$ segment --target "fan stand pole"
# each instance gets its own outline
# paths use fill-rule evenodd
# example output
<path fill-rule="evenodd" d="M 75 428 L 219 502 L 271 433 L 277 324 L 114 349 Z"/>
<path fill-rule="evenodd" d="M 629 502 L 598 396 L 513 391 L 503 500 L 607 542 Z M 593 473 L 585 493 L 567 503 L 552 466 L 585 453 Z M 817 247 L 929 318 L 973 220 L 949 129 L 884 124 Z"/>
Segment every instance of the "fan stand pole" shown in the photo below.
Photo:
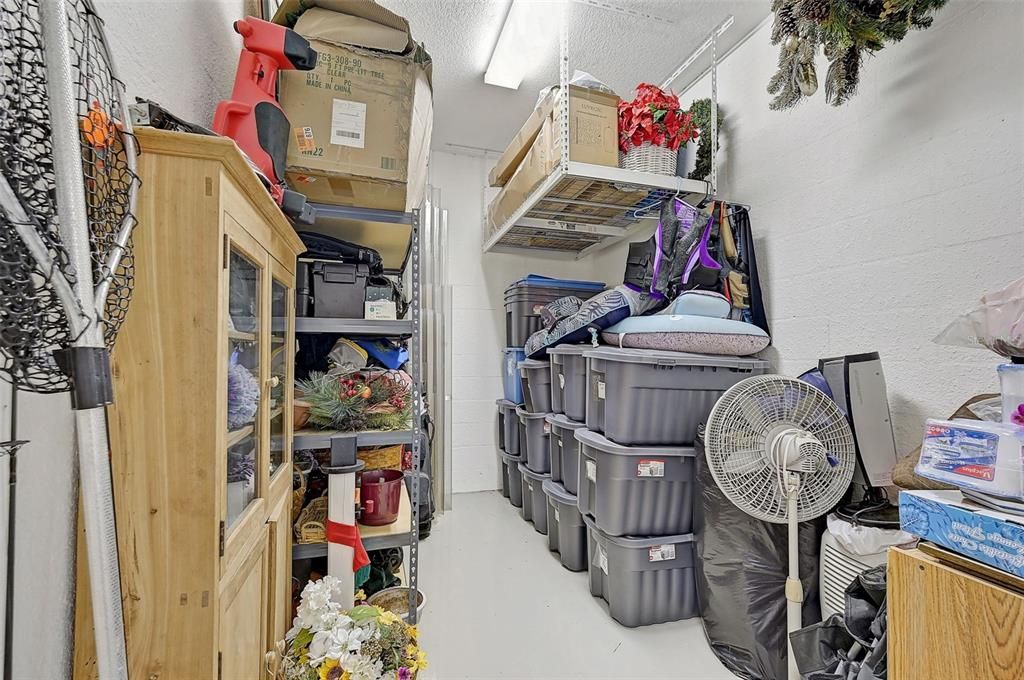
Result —
<path fill-rule="evenodd" d="M 789 680 L 800 680 L 800 675 L 798 670 L 792 645 L 788 635 L 802 628 L 802 613 L 803 591 L 799 573 L 799 539 L 798 504 L 800 477 L 795 473 L 787 472 L 787 501 L 789 572 L 785 589 L 787 601 L 787 639 Z"/>

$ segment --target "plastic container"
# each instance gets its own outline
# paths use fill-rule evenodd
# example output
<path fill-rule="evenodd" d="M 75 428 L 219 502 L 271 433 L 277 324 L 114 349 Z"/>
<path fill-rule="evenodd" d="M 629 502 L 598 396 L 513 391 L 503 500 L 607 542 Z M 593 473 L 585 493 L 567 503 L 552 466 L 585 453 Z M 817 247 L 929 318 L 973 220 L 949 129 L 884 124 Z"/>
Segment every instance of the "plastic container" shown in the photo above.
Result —
<path fill-rule="evenodd" d="M 536 531 L 542 534 L 546 534 L 548 530 L 547 515 L 547 497 L 544 492 L 543 483 L 550 479 L 550 475 L 535 472 L 521 463 L 519 469 L 522 479 L 522 515 L 525 520 L 532 522 Z"/>
<path fill-rule="evenodd" d="M 714 404 L 724 391 L 745 378 L 768 372 L 769 362 L 754 358 L 718 356 L 638 349 L 600 348 L 586 351 L 588 395 L 586 409 L 587 429 L 602 433 L 610 440 L 623 445 L 688 445 L 694 442 L 698 424 L 705 421 Z"/>
<path fill-rule="evenodd" d="M 586 300 L 604 289 L 604 283 L 555 279 L 535 275 L 531 275 L 510 285 L 505 291 L 506 325 L 506 345 L 511 346 L 524 346 L 530 335 L 542 327 L 541 309 L 549 303 L 566 296 L 575 296 Z"/>
<path fill-rule="evenodd" d="M 520 440 L 521 457 L 527 466 L 533 471 L 546 474 L 550 473 L 550 452 L 549 443 L 550 425 L 546 419 L 549 414 L 545 413 L 529 413 L 519 406 L 516 411 L 525 430 L 525 437 Z"/>
<path fill-rule="evenodd" d="M 552 393 L 551 410 L 555 413 L 565 413 L 571 420 L 582 422 L 586 417 L 587 390 L 586 375 L 586 359 L 583 353 L 594 348 L 589 344 L 581 345 L 561 345 L 547 349 L 551 367 L 551 387 Z"/>
<path fill-rule="evenodd" d="M 580 443 L 578 505 L 581 513 L 592 517 L 601 530 L 612 536 L 658 536 L 692 533 L 693 486 L 695 449 L 691 447 L 625 447 L 610 441 L 598 433 L 581 428 L 575 431 L 574 436 Z"/>
<path fill-rule="evenodd" d="M 575 430 L 586 427 L 583 423 L 572 421 L 562 414 L 552 414 L 546 419 L 550 426 L 549 446 L 551 475 L 553 481 L 561 483 L 570 494 L 578 494 L 579 442 L 574 436 Z"/>
<path fill-rule="evenodd" d="M 626 627 L 636 627 L 691 618 L 699 615 L 694 565 L 693 538 L 691 534 L 646 538 L 611 537 L 594 525 L 590 518 L 583 517 L 587 527 L 588 567 L 591 594 L 606 601 L 612 618 Z"/>
<path fill-rule="evenodd" d="M 521 376 L 523 395 L 526 411 L 533 413 L 551 413 L 551 374 L 550 363 L 545 360 L 524 360 L 517 365 Z"/>
<path fill-rule="evenodd" d="M 500 449 L 497 452 L 500 481 L 500 491 L 505 498 L 510 498 L 510 489 L 509 466 L 505 461 L 504 454 Z"/>
<path fill-rule="evenodd" d="M 398 517 L 404 474 L 399 470 L 382 469 L 361 472 L 359 495 L 361 510 L 360 523 L 369 526 L 382 526 L 394 523 Z"/>
<path fill-rule="evenodd" d="M 543 482 L 543 489 L 547 499 L 547 521 L 549 550 L 558 554 L 561 564 L 570 571 L 582 571 L 587 569 L 587 558 L 586 527 L 576 505 L 576 496 L 567 492 L 562 485 L 549 479 Z"/>
<path fill-rule="evenodd" d="M 1007 424 L 1024 425 L 1024 364 L 1000 364 L 997 369 L 1000 382 L 1002 410 L 1002 422 Z"/>
<path fill-rule="evenodd" d="M 515 404 L 505 399 L 500 399 L 496 401 L 498 413 L 498 428 L 499 446 L 503 452 L 518 457 L 521 453 L 520 440 L 520 424 Z"/>
<path fill-rule="evenodd" d="M 518 364 L 526 359 L 523 347 L 508 347 L 503 350 L 502 365 L 502 374 L 504 398 L 514 404 L 522 404 L 524 399 L 523 389 Z"/>
<path fill-rule="evenodd" d="M 512 456 L 508 454 L 501 455 L 504 468 L 507 470 L 508 488 L 508 494 L 509 502 L 515 507 L 522 508 L 523 504 L 523 494 L 522 475 L 519 471 L 520 458 L 516 456 Z M 502 472 L 503 483 L 505 478 L 505 472 Z"/>
<path fill-rule="evenodd" d="M 312 292 L 312 316 L 324 318 L 363 318 L 367 281 L 369 277 L 369 267 L 365 264 L 350 264 L 341 262 L 324 260 L 306 260 L 305 265 L 308 269 Z M 308 316 L 308 305 L 306 311 Z"/>

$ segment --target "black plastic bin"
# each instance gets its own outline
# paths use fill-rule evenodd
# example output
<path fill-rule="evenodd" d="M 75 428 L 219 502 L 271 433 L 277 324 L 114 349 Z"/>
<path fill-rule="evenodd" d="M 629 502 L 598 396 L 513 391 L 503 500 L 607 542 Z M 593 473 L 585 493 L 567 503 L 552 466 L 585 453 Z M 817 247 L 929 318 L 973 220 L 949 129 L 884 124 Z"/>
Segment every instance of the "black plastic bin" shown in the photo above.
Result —
<path fill-rule="evenodd" d="M 306 316 L 322 318 L 364 318 L 367 281 L 369 277 L 369 266 L 365 264 L 354 264 L 325 260 L 298 260 L 297 280 L 308 280 L 311 304 L 302 297 L 303 283 L 297 284 L 297 306 L 306 307 L 299 311 L 304 311 Z"/>

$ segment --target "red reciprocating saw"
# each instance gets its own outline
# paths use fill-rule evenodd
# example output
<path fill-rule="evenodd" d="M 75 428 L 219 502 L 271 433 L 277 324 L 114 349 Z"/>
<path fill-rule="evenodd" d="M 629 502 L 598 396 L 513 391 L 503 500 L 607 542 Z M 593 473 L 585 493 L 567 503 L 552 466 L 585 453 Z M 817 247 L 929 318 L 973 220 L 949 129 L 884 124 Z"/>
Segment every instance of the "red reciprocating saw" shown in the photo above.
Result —
<path fill-rule="evenodd" d="M 290 123 L 277 101 L 276 87 L 278 71 L 283 69 L 310 70 L 316 66 L 317 53 L 304 38 L 288 28 L 252 17 L 234 22 L 234 30 L 243 37 L 243 42 L 231 99 L 221 101 L 216 108 L 212 127 L 215 132 L 233 139 L 267 180 L 269 191 L 286 215 L 300 222 L 311 223 L 314 213 L 303 195 L 288 189 L 284 180 Z"/>

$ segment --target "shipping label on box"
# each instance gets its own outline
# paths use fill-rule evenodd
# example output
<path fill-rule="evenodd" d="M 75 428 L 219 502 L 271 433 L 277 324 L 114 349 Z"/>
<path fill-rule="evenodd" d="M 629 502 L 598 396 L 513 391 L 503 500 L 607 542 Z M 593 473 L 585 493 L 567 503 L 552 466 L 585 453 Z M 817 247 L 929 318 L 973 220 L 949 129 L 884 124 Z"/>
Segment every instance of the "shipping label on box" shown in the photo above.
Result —
<path fill-rule="evenodd" d="M 989 565 L 1024 578 L 1024 518 L 985 508 L 966 501 L 959 491 L 901 491 L 899 500 L 901 528 L 907 532 Z"/>

